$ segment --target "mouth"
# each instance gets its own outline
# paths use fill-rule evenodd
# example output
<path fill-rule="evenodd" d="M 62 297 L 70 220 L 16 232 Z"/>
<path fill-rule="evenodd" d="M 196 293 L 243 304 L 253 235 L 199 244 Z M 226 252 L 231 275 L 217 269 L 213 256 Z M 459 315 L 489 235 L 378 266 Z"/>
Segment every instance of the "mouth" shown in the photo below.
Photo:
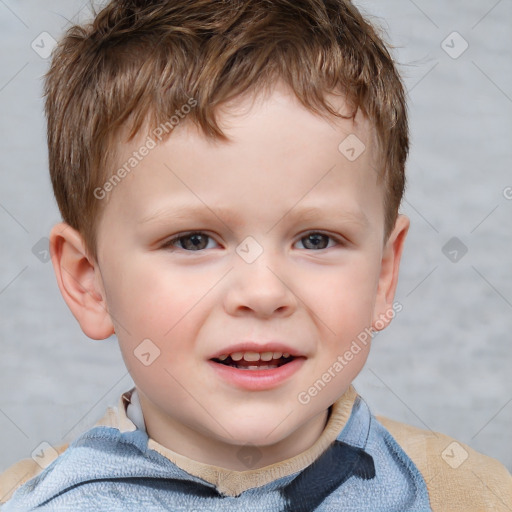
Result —
<path fill-rule="evenodd" d="M 271 370 L 279 368 L 292 362 L 292 361 L 298 358 L 287 353 L 277 352 L 265 352 L 261 353 L 255 352 L 238 352 L 230 354 L 224 354 L 211 359 L 214 362 L 226 366 L 241 370 Z"/>
<path fill-rule="evenodd" d="M 278 353 L 261 357 L 264 354 L 252 353 L 244 353 L 242 357 L 237 353 L 214 357 L 208 361 L 216 375 L 231 387 L 250 392 L 263 391 L 268 391 L 276 388 L 289 381 L 303 366 L 307 357 L 301 356 L 293 356 L 288 353 L 283 354 Z"/>
<path fill-rule="evenodd" d="M 231 387 L 240 390 L 253 392 L 260 391 L 268 391 L 279 387 L 287 382 L 293 382 L 292 377 L 302 369 L 309 356 L 300 352 L 297 347 L 276 341 L 260 342 L 245 341 L 226 347 L 210 355 L 208 362 L 215 375 Z"/>

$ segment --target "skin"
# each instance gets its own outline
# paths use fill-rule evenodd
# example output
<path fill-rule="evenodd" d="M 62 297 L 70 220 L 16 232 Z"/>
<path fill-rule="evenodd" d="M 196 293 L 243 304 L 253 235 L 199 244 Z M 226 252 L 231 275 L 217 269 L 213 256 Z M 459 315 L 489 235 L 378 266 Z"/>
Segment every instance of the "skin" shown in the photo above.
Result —
<path fill-rule="evenodd" d="M 320 117 L 305 109 L 286 87 L 279 84 L 268 97 L 243 97 L 221 108 L 220 123 L 231 143 L 208 141 L 193 124 L 182 122 L 165 142 L 159 144 L 112 192 L 98 225 L 97 260 L 89 258 L 81 235 L 64 223 L 55 226 L 51 234 L 52 259 L 62 295 L 87 336 L 101 340 L 116 332 L 123 357 L 138 390 L 149 435 L 163 446 L 198 461 L 240 471 L 249 469 L 237 455 L 241 445 L 254 444 L 261 458 L 251 470 L 281 461 L 307 450 L 319 437 L 326 424 L 328 409 L 346 390 L 365 364 L 371 344 L 367 345 L 306 405 L 296 398 L 318 380 L 365 328 L 387 326 L 397 283 L 399 263 L 410 220 L 400 215 L 387 241 L 384 237 L 383 188 L 375 172 L 378 156 L 370 123 L 360 114 L 353 120 Z M 212 369 L 208 360 L 221 349 L 248 339 L 258 342 L 276 340 L 288 344 L 307 357 L 299 371 L 272 390 L 248 391 L 226 383 Z M 367 149 L 352 163 L 337 148 L 349 134 L 356 134 Z M 249 235 L 255 239 L 264 252 L 250 265 L 235 250 Z M 160 356 L 147 367 L 133 353 L 145 338 L 160 349 Z M 201 250 L 190 250 L 192 239 L 170 240 L 191 230 L 203 232 Z M 148 134 L 119 147 L 120 163 L 126 161 Z M 313 218 L 300 210 L 312 207 L 319 209 Z M 330 100 L 341 110 L 346 107 L 341 97 Z M 318 232 L 315 247 L 307 236 Z M 199 208 L 199 212 L 184 213 L 188 207 Z"/>

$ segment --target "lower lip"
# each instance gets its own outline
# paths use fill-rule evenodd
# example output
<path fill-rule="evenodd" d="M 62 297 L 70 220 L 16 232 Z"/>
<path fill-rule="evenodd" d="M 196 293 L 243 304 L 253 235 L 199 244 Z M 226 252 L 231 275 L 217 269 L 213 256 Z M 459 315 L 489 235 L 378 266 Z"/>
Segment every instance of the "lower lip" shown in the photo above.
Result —
<path fill-rule="evenodd" d="M 219 375 L 230 384 L 246 390 L 256 391 L 272 389 L 276 387 L 290 377 L 300 369 L 306 359 L 302 357 L 298 357 L 286 364 L 274 369 L 258 370 L 242 370 L 215 362 L 211 360 L 207 361 Z"/>

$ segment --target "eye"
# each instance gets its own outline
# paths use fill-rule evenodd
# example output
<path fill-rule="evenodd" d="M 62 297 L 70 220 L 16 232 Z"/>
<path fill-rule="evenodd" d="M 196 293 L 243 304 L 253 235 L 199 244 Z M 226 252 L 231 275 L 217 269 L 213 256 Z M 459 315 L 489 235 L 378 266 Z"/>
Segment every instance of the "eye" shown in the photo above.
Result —
<path fill-rule="evenodd" d="M 195 252 L 210 248 L 214 248 L 208 244 L 209 240 L 215 243 L 209 235 L 201 232 L 193 232 L 189 233 L 181 234 L 165 242 L 162 248 L 180 248 L 187 251 L 195 251 Z"/>
<path fill-rule="evenodd" d="M 315 232 L 311 232 L 306 236 L 301 238 L 297 243 L 302 243 L 306 249 L 320 250 L 328 248 L 334 245 L 339 245 L 342 243 L 340 241 L 330 236 L 323 233 Z M 328 245 L 330 239 L 335 243 L 332 245 Z"/>

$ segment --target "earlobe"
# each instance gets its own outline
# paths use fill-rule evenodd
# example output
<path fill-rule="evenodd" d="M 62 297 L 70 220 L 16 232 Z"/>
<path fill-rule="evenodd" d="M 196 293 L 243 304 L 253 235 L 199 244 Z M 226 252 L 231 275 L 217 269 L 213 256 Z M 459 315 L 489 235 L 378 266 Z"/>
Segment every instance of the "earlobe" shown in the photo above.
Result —
<path fill-rule="evenodd" d="M 50 253 L 59 288 L 66 303 L 79 323 L 84 333 L 89 337 L 96 340 L 105 339 L 114 333 L 114 327 L 107 309 L 103 287 L 97 263 L 87 255 L 85 244 L 81 235 L 74 229 L 66 223 L 59 223 L 52 228 L 50 235 Z"/>
<path fill-rule="evenodd" d="M 399 215 L 396 221 L 395 226 L 386 243 L 383 252 L 381 264 L 381 268 L 373 317 L 372 326 L 374 330 L 381 330 L 388 326 L 395 314 L 393 307 L 393 302 L 398 281 L 400 261 L 404 246 L 405 239 L 409 228 L 410 222 L 408 218 L 403 215 Z"/>

